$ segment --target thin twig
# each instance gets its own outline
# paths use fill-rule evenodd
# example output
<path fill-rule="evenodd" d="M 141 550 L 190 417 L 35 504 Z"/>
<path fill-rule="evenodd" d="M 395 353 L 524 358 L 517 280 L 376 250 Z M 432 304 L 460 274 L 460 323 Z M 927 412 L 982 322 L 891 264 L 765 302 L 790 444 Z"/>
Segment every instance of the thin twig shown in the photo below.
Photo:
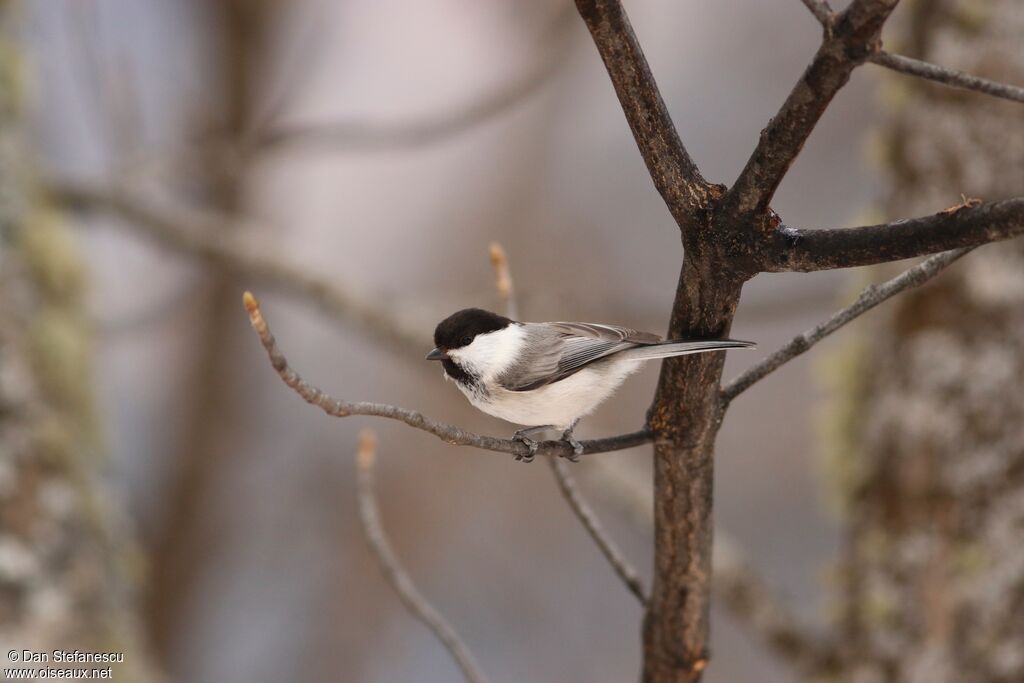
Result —
<path fill-rule="evenodd" d="M 354 415 L 376 416 L 400 421 L 414 428 L 428 432 L 453 445 L 471 446 L 486 450 L 511 454 L 524 458 L 530 455 L 530 447 L 520 441 L 478 435 L 455 426 L 432 419 L 418 412 L 386 404 L 363 402 L 352 403 L 334 398 L 303 380 L 289 365 L 279 348 L 259 308 L 258 302 L 250 292 L 244 292 L 243 301 L 252 325 L 267 353 L 272 365 L 283 381 L 306 401 L 334 417 L 346 417 Z M 641 430 L 631 433 L 583 442 L 584 454 L 622 450 L 653 441 L 654 436 L 650 431 Z M 536 455 L 555 455 L 561 457 L 573 456 L 573 447 L 563 441 L 545 441 L 537 444 Z"/>
<path fill-rule="evenodd" d="M 802 0 L 803 3 L 819 22 L 824 27 L 828 28 L 831 24 L 835 17 L 834 13 L 827 0 Z"/>
<path fill-rule="evenodd" d="M 758 145 L 723 202 L 726 215 L 740 217 L 762 214 L 766 211 L 779 185 L 833 98 L 847 82 L 853 70 L 867 59 L 874 48 L 882 26 L 899 0 L 853 0 L 849 7 L 837 16 L 817 53 L 779 111 L 762 131 Z"/>
<path fill-rule="evenodd" d="M 970 199 L 933 215 L 877 225 L 835 229 L 799 230 L 784 226 L 776 229 L 762 247 L 760 269 L 767 272 L 799 271 L 803 272 L 878 264 L 932 254 L 953 249 L 974 247 L 1024 234 L 1024 196 L 984 204 L 978 199 Z"/>
<path fill-rule="evenodd" d="M 545 53 L 537 62 L 513 80 L 459 108 L 436 115 L 413 120 L 390 123 L 354 120 L 314 124 L 285 124 L 258 134 L 250 145 L 259 151 L 282 147 L 299 147 L 326 149 L 333 151 L 370 151 L 397 148 L 412 148 L 440 142 L 472 129 L 512 109 L 529 98 L 553 77 L 568 51 L 565 30 L 570 24 L 572 3 L 566 2 L 544 34 Z"/>
<path fill-rule="evenodd" d="M 487 679 L 466 645 L 441 614 L 434 609 L 416 587 L 396 556 L 381 524 L 374 483 L 374 466 L 376 458 L 376 438 L 372 431 L 364 430 L 360 435 L 358 452 L 356 457 L 358 505 L 362 530 L 387 579 L 411 614 L 429 628 L 451 655 L 469 683 L 486 683 Z"/>
<path fill-rule="evenodd" d="M 756 365 L 750 368 L 726 385 L 721 392 L 722 404 L 726 405 L 748 388 L 789 361 L 809 350 L 812 346 L 858 317 L 899 293 L 927 282 L 948 266 L 969 252 L 972 248 L 963 248 L 935 255 L 895 277 L 879 285 L 871 285 L 864 290 L 853 304 L 839 311 L 826 320 L 800 335 Z"/>
<path fill-rule="evenodd" d="M 418 356 L 423 346 L 422 334 L 388 312 L 386 308 L 313 273 L 306 267 L 288 264 L 277 250 L 259 247 L 251 240 L 237 237 L 238 231 L 227 229 L 240 219 L 214 213 L 178 206 L 170 207 L 145 198 L 137 193 L 86 181 L 50 180 L 47 190 L 55 202 L 70 208 L 104 212 L 120 219 L 117 223 L 176 251 L 201 258 L 263 282 L 268 286 L 311 304 L 334 319 L 351 322 L 375 337 Z"/>
<path fill-rule="evenodd" d="M 549 456 L 548 460 L 559 488 L 572 510 L 595 542 L 616 573 L 641 603 L 646 606 L 648 598 L 639 575 L 601 525 L 591 507 L 579 491 L 563 460 Z"/>
<path fill-rule="evenodd" d="M 868 59 L 873 63 L 898 72 L 930 80 L 950 86 L 1018 102 L 1024 102 L 1024 88 L 974 76 L 963 72 L 912 58 L 881 51 Z"/>

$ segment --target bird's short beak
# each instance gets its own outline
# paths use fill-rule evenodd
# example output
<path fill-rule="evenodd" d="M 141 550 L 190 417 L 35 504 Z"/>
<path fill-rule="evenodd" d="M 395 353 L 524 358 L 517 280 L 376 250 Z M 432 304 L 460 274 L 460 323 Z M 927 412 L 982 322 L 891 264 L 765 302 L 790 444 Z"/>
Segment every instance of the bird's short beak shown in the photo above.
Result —
<path fill-rule="evenodd" d="M 449 358 L 446 352 L 439 348 L 435 348 L 424 357 L 428 360 L 448 360 Z"/>

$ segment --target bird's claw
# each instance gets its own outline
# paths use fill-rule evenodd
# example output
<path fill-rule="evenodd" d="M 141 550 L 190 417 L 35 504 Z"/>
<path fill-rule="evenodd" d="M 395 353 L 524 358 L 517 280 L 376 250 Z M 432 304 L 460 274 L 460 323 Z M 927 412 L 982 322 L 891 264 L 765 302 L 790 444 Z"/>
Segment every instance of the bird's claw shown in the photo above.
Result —
<path fill-rule="evenodd" d="M 528 450 L 527 454 L 522 454 L 518 453 L 514 454 L 515 460 L 527 463 L 532 462 L 538 450 L 540 442 L 537 441 L 527 436 L 521 431 L 517 431 L 513 436 L 511 440 L 520 442 L 527 446 Z"/>
<path fill-rule="evenodd" d="M 572 450 L 571 454 L 564 456 L 573 463 L 578 463 L 584 452 L 584 447 L 582 443 L 574 437 L 572 430 L 570 429 L 563 433 L 562 440 L 571 446 Z"/>

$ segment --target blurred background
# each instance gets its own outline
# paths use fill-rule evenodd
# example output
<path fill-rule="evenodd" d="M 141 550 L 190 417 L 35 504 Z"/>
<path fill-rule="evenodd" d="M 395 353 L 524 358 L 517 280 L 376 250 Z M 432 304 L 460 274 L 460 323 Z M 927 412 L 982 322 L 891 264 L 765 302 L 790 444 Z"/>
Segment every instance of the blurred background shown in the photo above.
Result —
<path fill-rule="evenodd" d="M 236 681 L 452 681 L 459 675 L 447 652 L 401 606 L 359 533 L 353 460 L 359 429 L 372 426 L 379 435 L 378 488 L 384 525 L 414 581 L 461 633 L 493 681 L 635 680 L 640 664 L 640 606 L 620 583 L 562 500 L 546 465 L 443 444 L 429 434 L 372 418 L 331 419 L 299 400 L 273 373 L 239 303 L 242 290 L 253 289 L 295 369 L 336 397 L 398 404 L 481 433 L 509 436 L 514 427 L 476 412 L 424 357 L 436 322 L 460 307 L 500 307 L 486 250 L 496 240 L 508 253 L 524 320 L 601 320 L 664 333 L 681 263 L 679 232 L 654 189 L 586 28 L 564 0 L 402 1 L 8 0 L 5 4 L 2 141 L 4 249 L 0 448 L 0 641 L 11 648 L 95 638 L 126 653 L 125 680 Z M 947 680 L 1019 680 L 1021 617 L 993 615 L 1024 601 L 1024 561 L 989 551 L 1023 532 L 1021 394 L 1022 269 L 1018 246 L 981 249 L 933 296 L 873 314 L 770 377 L 734 404 L 717 443 L 716 531 L 743 548 L 750 562 L 810 624 L 839 624 L 863 661 L 865 680 L 942 680 L 991 662 L 992 675 Z M 838 227 L 941 210 L 968 195 L 993 199 L 1024 191 L 1020 108 L 913 82 L 868 65 L 838 95 L 776 196 L 774 207 L 790 226 Z M 708 179 L 729 184 L 817 48 L 821 27 L 797 0 L 635 0 L 627 8 L 683 140 Z M 1013 1 L 919 0 L 900 7 L 886 31 L 886 45 L 990 77 L 1022 82 L 1021 9 Z M 757 352 L 729 354 L 725 376 L 733 376 L 888 273 L 876 271 L 759 276 L 746 287 L 732 336 L 759 342 Z M 591 457 L 572 468 L 610 531 L 649 583 L 652 554 L 650 521 L 612 492 L 611 479 L 649 489 L 650 447 Z M 794 681 L 802 678 L 727 610 L 715 609 L 710 681 Z M 585 439 L 639 428 L 658 376 L 653 363 L 577 431 Z M 977 622 L 989 625 L 976 653 L 951 644 Z M 992 321 L 992 334 L 964 339 L 955 330 L 962 319 Z M 920 507 L 884 516 L 879 498 L 918 500 Z M 1002 578 L 996 599 L 970 588 L 991 583 L 990 569 Z M 348 298 L 332 298 L 308 283 L 327 283 Z M 383 331 L 369 310 L 400 321 Z M 985 422 L 960 417 L 969 401 Z"/>

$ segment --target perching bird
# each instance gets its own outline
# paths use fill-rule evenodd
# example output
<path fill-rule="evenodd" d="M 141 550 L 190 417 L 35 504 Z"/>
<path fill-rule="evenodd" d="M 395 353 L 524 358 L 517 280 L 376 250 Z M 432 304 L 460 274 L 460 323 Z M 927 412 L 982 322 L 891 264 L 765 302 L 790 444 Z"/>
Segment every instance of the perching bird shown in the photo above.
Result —
<path fill-rule="evenodd" d="M 546 430 L 558 429 L 578 457 L 582 452 L 582 444 L 573 437 L 573 429 L 580 418 L 590 413 L 616 390 L 627 377 L 639 369 L 643 361 L 687 354 L 755 346 L 752 342 L 729 340 L 664 340 L 656 335 L 613 325 L 568 322 L 522 323 L 482 309 L 471 308 L 458 311 L 437 325 L 434 335 L 435 348 L 425 358 L 441 361 L 446 378 L 453 380 L 474 406 L 486 413 L 517 424 L 530 426 L 516 432 L 513 438 L 529 445 L 531 460 L 538 444 L 530 436 Z"/>

